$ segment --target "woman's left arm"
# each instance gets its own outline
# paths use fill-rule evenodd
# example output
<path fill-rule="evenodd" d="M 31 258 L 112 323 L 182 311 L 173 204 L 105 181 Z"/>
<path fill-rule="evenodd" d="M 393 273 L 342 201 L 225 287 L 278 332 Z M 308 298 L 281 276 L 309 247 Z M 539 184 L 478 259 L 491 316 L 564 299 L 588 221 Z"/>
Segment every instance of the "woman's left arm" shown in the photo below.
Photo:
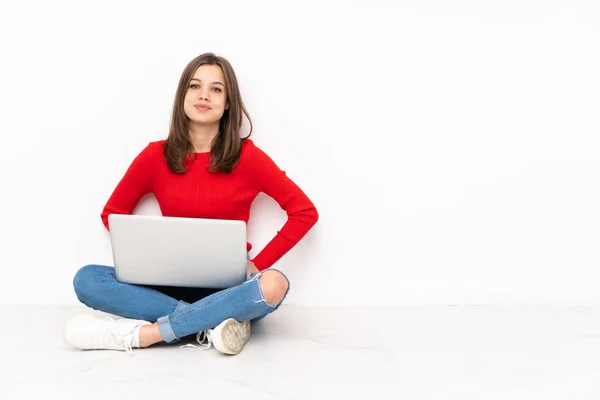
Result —
<path fill-rule="evenodd" d="M 305 193 L 280 169 L 270 157 L 256 146 L 252 146 L 252 159 L 251 172 L 261 191 L 274 199 L 286 213 L 288 217 L 287 221 L 274 237 L 252 261 L 257 269 L 261 271 L 270 267 L 297 244 L 317 222 L 319 217 L 315 206 Z"/>

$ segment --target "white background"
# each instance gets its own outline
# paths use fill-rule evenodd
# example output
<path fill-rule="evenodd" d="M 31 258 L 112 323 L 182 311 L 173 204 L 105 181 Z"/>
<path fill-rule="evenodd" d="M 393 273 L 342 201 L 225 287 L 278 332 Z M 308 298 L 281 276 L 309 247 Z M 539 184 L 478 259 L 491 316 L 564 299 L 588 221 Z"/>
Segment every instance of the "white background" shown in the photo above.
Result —
<path fill-rule="evenodd" d="M 286 272 L 293 283 L 287 303 L 305 305 L 499 304 L 600 304 L 600 191 L 597 179 L 600 171 L 600 5 L 593 1 L 476 1 L 262 2 L 143 1 L 75 2 L 41 0 L 3 3 L 0 7 L 0 89 L 1 253 L 0 304 L 77 304 L 71 285 L 74 272 L 87 263 L 112 263 L 109 237 L 98 215 L 131 161 L 148 142 L 166 138 L 176 84 L 187 61 L 208 50 L 227 57 L 235 68 L 255 129 L 252 138 L 304 189 L 320 211 L 320 221 L 304 240 L 275 266 Z M 285 221 L 285 215 L 272 199 L 261 195 L 253 206 L 249 234 L 257 254 Z M 153 197 L 142 201 L 137 213 L 158 213 Z"/>

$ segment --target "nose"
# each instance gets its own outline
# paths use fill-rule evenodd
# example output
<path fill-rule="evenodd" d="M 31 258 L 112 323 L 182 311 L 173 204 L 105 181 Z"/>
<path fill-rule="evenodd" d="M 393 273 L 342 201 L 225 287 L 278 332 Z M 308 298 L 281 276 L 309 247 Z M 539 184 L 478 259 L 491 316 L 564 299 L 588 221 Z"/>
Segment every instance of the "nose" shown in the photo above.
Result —
<path fill-rule="evenodd" d="M 198 94 L 198 98 L 204 100 L 209 100 L 209 93 L 207 89 L 201 89 Z"/>

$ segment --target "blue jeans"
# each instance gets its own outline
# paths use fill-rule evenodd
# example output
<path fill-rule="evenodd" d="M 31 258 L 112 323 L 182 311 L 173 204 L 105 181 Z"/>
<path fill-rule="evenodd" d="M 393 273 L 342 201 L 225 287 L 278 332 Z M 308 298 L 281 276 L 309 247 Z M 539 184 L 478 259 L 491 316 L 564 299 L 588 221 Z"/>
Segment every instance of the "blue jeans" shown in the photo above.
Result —
<path fill-rule="evenodd" d="M 116 281 L 114 267 L 98 265 L 86 265 L 76 273 L 73 283 L 76 295 L 81 302 L 91 308 L 118 316 L 152 322 L 158 322 L 158 326 L 164 341 L 172 342 L 207 329 L 212 329 L 228 318 L 234 318 L 240 322 L 249 320 L 255 322 L 278 309 L 289 291 L 289 284 L 283 299 L 277 305 L 270 304 L 265 300 L 258 279 L 265 271 L 253 274 L 242 284 L 219 291 L 215 290 L 184 288 L 174 288 L 127 284 Z"/>

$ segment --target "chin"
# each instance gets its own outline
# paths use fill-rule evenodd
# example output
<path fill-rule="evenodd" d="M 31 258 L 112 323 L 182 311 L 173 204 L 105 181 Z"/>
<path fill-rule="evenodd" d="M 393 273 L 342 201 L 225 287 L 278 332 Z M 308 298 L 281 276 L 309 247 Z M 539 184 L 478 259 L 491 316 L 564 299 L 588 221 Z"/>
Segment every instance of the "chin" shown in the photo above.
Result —
<path fill-rule="evenodd" d="M 200 125 L 209 125 L 218 124 L 220 120 L 219 119 L 209 118 L 203 118 L 193 117 L 195 118 L 190 118 L 190 121 L 193 123 Z"/>

